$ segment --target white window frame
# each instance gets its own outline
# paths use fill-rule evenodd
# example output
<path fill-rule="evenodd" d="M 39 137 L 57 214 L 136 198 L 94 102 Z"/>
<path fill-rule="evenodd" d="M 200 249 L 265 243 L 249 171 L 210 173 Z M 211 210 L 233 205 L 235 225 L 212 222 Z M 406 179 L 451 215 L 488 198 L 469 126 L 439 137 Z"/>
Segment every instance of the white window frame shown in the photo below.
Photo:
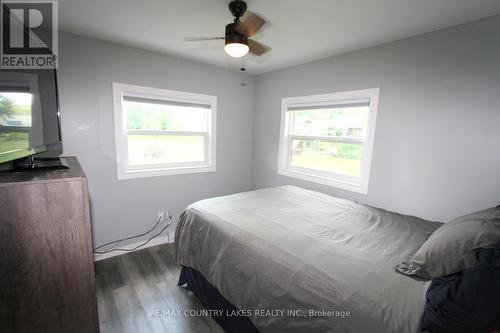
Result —
<path fill-rule="evenodd" d="M 117 176 L 118 180 L 137 178 L 182 174 L 208 172 L 212 172 L 216 171 L 216 124 L 217 96 L 199 94 L 170 90 L 147 87 L 113 82 L 113 96 L 114 112 Z M 202 104 L 210 106 L 210 111 L 208 117 L 208 127 L 207 132 L 163 131 L 152 131 L 128 130 L 126 120 L 123 116 L 123 96 L 130 97 L 143 98 L 161 101 Z M 180 163 L 158 164 L 135 166 L 128 166 L 128 141 L 127 134 L 132 131 L 139 134 L 146 132 L 150 134 L 175 135 L 192 135 L 196 136 L 203 135 L 205 144 L 205 158 L 203 162 L 192 162 Z"/>
<path fill-rule="evenodd" d="M 359 90 L 307 96 L 291 97 L 283 98 L 281 105 L 281 115 L 279 149 L 278 168 L 278 174 L 334 187 L 367 195 L 368 189 L 375 131 L 380 88 L 372 88 Z M 291 111 L 288 111 L 289 107 L 294 107 L 315 106 L 348 104 L 365 99 L 369 99 L 369 106 L 368 125 L 365 139 L 305 136 L 293 135 L 290 133 L 291 129 Z M 363 142 L 363 155 L 361 161 L 361 168 L 360 177 L 355 177 L 342 174 L 332 173 L 313 169 L 294 166 L 291 165 L 291 152 L 292 140 L 302 138 L 334 142 Z"/>

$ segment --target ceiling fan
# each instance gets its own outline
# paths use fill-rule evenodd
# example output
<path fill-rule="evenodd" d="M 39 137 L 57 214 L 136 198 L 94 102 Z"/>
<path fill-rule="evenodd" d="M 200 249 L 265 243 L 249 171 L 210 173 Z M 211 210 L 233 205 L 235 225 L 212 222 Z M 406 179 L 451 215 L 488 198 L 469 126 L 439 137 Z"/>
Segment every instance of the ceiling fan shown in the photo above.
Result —
<path fill-rule="evenodd" d="M 225 45 L 224 49 L 227 54 L 232 57 L 239 58 L 244 56 L 249 52 L 257 56 L 262 55 L 271 50 L 271 48 L 261 43 L 249 38 L 253 35 L 266 23 L 264 19 L 253 13 L 247 10 L 247 5 L 244 1 L 238 0 L 232 0 L 228 6 L 230 11 L 234 17 L 234 22 L 226 25 L 225 28 L 225 37 L 186 37 L 184 41 L 191 42 L 195 41 L 218 40 L 225 40 Z M 240 22 L 240 18 L 244 15 L 246 16 Z"/>

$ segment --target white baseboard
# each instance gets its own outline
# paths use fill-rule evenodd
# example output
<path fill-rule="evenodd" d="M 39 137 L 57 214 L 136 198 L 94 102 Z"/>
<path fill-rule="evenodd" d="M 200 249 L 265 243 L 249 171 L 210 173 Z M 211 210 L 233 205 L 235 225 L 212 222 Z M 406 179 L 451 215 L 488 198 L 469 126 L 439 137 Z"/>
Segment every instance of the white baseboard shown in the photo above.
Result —
<path fill-rule="evenodd" d="M 170 232 L 165 235 L 160 236 L 153 239 L 148 243 L 146 245 L 138 247 L 135 251 L 151 247 L 162 244 L 173 243 L 174 237 L 173 232 Z M 117 250 L 108 253 L 102 254 L 94 254 L 94 261 L 98 261 L 132 252 L 130 251 L 123 251 Z M 127 249 L 128 248 L 132 249 L 143 243 L 146 240 L 142 240 L 134 243 L 123 244 L 116 247 L 118 247 Z"/>

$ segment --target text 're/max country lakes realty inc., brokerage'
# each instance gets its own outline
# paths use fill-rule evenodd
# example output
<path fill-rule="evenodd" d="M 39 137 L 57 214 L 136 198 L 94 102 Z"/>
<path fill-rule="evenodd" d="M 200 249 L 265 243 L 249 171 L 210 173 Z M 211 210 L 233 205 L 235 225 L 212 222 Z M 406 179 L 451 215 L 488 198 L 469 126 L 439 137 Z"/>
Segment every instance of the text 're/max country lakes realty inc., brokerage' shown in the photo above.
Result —
<path fill-rule="evenodd" d="M 352 312 L 347 310 L 324 310 L 312 309 L 308 310 L 300 309 L 241 309 L 220 310 L 208 309 L 187 309 L 181 310 L 159 309 L 151 309 L 147 312 L 151 318 L 158 319 L 170 317 L 325 317 L 343 319 L 352 316 Z"/>

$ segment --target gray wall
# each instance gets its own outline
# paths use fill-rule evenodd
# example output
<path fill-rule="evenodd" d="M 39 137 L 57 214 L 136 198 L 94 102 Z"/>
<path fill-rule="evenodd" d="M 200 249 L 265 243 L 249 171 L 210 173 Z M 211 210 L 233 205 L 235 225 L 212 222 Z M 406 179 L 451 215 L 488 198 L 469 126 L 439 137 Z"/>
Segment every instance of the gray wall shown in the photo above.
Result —
<path fill-rule="evenodd" d="M 258 76 L 255 83 L 253 186 L 259 188 L 284 184 L 293 184 L 385 208 L 390 210 L 436 220 L 444 221 L 461 214 L 500 203 L 500 15 L 482 21 L 392 43 Z M 366 88 L 380 87 L 381 91 L 372 163 L 369 191 L 366 196 L 277 175 L 277 167 L 280 115 L 280 101 L 282 97 L 307 95 Z"/>
<path fill-rule="evenodd" d="M 211 66 L 147 51 L 63 33 L 60 38 L 60 55 L 59 84 L 64 154 L 78 156 L 89 178 L 95 245 L 118 238 L 142 232 L 154 223 L 157 212 L 171 209 L 176 217 L 189 204 L 199 199 L 257 188 L 287 184 L 294 184 L 396 211 L 442 221 L 467 212 L 500 203 L 500 28 L 500 16 L 474 23 L 258 76 L 254 78 Z M 111 85 L 112 81 L 214 95 L 218 95 L 217 144 L 217 172 L 147 178 L 118 181 L 116 177 L 114 130 Z M 277 175 L 280 103 L 282 97 L 324 93 L 380 86 L 381 91 L 369 191 L 366 196 Z M 246 87 L 239 86 L 242 80 L 248 83 Z"/>
<path fill-rule="evenodd" d="M 119 238 L 143 232 L 155 222 L 158 211 L 172 210 L 176 218 L 189 203 L 205 198 L 251 189 L 251 172 L 252 126 L 254 87 L 253 78 L 211 66 L 151 52 L 63 33 L 60 37 L 60 66 L 58 71 L 64 154 L 78 157 L 89 179 L 95 245 Z M 217 125 L 217 172 L 157 177 L 118 181 L 116 177 L 115 150 L 112 96 L 112 81 L 146 86 L 214 95 L 218 96 Z M 247 83 L 246 87 L 239 86 L 243 79 Z"/>

